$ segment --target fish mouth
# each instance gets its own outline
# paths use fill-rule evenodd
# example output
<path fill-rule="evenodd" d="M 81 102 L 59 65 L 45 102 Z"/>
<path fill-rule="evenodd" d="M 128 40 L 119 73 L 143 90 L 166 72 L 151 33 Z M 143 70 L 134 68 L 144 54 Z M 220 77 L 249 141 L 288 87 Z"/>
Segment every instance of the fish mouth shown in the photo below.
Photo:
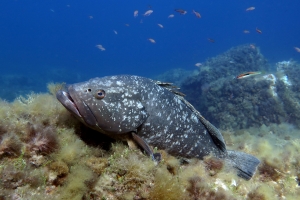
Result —
<path fill-rule="evenodd" d="M 82 115 L 80 114 L 79 110 L 74 101 L 68 92 L 67 92 L 63 90 L 58 90 L 56 94 L 56 99 L 57 97 L 58 101 L 60 101 L 63 106 L 77 117 L 81 119 L 82 119 Z"/>
<path fill-rule="evenodd" d="M 80 97 L 80 96 L 73 86 L 72 85 L 68 87 L 67 91 L 61 90 L 59 90 L 56 94 L 57 99 L 60 101 L 65 108 L 75 115 L 76 119 L 77 118 L 84 123 L 92 128 L 97 128 L 98 126 L 98 122 L 92 111 L 92 110 L 84 100 L 85 99 Z"/>

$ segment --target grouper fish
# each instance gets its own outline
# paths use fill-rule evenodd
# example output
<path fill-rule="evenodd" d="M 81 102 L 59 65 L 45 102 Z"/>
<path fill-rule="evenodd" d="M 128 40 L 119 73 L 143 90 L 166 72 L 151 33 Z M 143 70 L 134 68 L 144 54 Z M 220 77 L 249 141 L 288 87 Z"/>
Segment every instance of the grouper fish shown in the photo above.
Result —
<path fill-rule="evenodd" d="M 255 172 L 260 161 L 254 156 L 241 152 L 227 150 L 223 137 L 219 130 L 207 120 L 185 99 L 183 94 L 179 92 L 177 88 L 168 83 L 161 82 L 142 77 L 130 75 L 117 75 L 91 79 L 88 81 L 69 85 L 64 89 L 58 91 L 56 97 L 62 104 L 69 111 L 85 125 L 104 134 L 116 139 L 121 139 L 133 142 L 139 146 L 154 159 L 159 159 L 158 155 L 153 153 L 151 146 L 166 150 L 169 154 L 180 157 L 187 158 L 197 158 L 202 159 L 206 156 L 211 155 L 224 160 L 226 164 L 236 169 L 238 175 L 247 180 L 251 179 Z"/>

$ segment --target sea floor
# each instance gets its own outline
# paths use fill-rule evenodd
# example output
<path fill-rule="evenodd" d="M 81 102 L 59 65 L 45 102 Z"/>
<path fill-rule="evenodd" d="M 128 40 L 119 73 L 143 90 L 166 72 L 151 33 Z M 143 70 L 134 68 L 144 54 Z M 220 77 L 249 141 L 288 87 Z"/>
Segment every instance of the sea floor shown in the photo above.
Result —
<path fill-rule="evenodd" d="M 272 124 L 240 130 L 221 130 L 227 145 L 228 149 L 241 151 L 252 154 L 259 158 L 261 162 L 254 177 L 248 181 L 241 179 L 233 170 L 223 167 L 223 161 L 210 157 L 200 160 L 196 159 L 186 160 L 173 157 L 162 150 L 157 149 L 162 155 L 162 161 L 156 164 L 139 150 L 129 149 L 126 144 L 100 137 L 97 132 L 84 128 L 56 99 L 53 95 L 58 86 L 51 84 L 49 88 L 50 93 L 40 94 L 33 93 L 25 97 L 20 97 L 12 102 L 0 101 L 0 199 L 178 199 L 268 199 L 298 199 L 300 195 L 300 130 L 289 124 Z"/>

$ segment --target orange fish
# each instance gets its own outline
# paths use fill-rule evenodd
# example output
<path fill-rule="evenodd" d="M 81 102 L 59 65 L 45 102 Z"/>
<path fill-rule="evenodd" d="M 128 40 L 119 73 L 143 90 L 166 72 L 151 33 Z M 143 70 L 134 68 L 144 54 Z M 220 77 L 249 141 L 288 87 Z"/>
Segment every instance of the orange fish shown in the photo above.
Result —
<path fill-rule="evenodd" d="M 194 9 L 193 12 L 196 16 L 197 18 L 201 18 L 201 17 L 200 13 L 195 11 Z"/>
<path fill-rule="evenodd" d="M 260 29 L 256 28 L 256 32 L 260 34 L 262 34 L 262 31 Z"/>
<path fill-rule="evenodd" d="M 175 9 L 175 11 L 183 15 L 184 15 L 188 12 L 182 9 Z"/>
<path fill-rule="evenodd" d="M 245 10 L 247 11 L 251 11 L 255 9 L 255 7 L 250 7 Z"/>
<path fill-rule="evenodd" d="M 261 72 L 259 71 L 257 72 L 249 72 L 243 73 L 239 75 L 235 78 L 240 79 L 241 79 L 249 77 L 255 75 L 261 74 Z"/>
<path fill-rule="evenodd" d="M 299 53 L 300 53 L 300 48 L 296 47 L 294 47 L 295 50 Z"/>
<path fill-rule="evenodd" d="M 209 42 L 214 43 L 215 43 L 215 40 L 211 38 L 207 38 Z"/>

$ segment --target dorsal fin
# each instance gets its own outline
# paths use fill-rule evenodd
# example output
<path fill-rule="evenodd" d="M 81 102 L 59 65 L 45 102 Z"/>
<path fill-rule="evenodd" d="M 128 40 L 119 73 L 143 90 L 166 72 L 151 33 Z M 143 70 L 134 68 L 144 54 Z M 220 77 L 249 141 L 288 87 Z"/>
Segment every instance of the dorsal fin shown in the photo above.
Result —
<path fill-rule="evenodd" d="M 186 95 L 182 93 L 179 91 L 180 88 L 176 86 L 175 86 L 171 83 L 167 82 L 155 81 L 156 84 L 162 87 L 163 87 L 173 93 L 179 96 L 183 96 L 182 97 Z"/>

